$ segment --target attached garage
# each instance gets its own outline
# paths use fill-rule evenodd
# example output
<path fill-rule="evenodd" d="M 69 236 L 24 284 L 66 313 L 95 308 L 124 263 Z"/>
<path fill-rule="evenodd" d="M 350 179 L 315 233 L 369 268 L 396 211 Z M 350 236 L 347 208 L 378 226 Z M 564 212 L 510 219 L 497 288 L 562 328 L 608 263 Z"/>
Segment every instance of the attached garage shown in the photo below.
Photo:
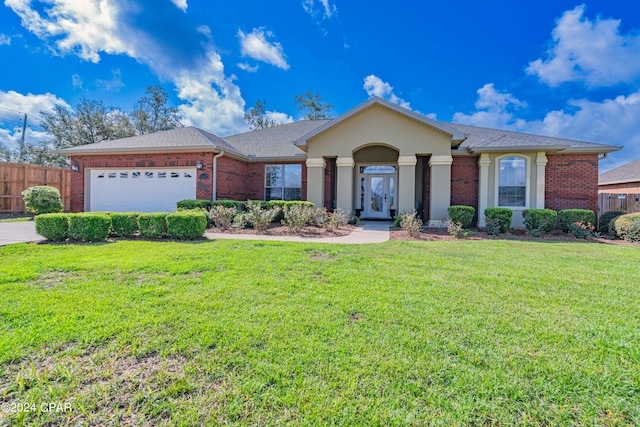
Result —
<path fill-rule="evenodd" d="M 196 199 L 196 168 L 138 168 L 110 169 L 86 169 L 89 178 L 87 182 L 88 206 L 84 207 L 86 211 L 113 211 L 164 212 L 176 210 L 176 203 L 183 199 Z"/>

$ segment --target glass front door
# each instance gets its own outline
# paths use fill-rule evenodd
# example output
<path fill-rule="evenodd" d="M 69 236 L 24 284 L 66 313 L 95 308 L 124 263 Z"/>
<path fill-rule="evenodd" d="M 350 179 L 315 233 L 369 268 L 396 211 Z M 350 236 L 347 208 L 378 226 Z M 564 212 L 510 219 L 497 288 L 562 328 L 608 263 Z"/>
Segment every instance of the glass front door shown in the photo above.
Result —
<path fill-rule="evenodd" d="M 362 177 L 363 185 L 364 183 L 363 194 L 363 217 L 368 218 L 390 218 L 390 209 L 395 209 L 395 176 L 391 175 L 367 175 Z"/>

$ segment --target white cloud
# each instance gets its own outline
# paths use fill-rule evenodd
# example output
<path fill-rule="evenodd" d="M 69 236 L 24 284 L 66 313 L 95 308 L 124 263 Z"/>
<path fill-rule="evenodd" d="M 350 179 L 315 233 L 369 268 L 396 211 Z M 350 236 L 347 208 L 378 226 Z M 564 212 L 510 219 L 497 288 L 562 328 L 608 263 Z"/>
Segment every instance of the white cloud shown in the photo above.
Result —
<path fill-rule="evenodd" d="M 240 40 L 241 48 L 241 54 L 246 57 L 250 57 L 256 60 L 264 62 L 285 70 L 289 69 L 290 67 L 285 58 L 282 46 L 279 42 L 269 42 L 267 38 L 273 38 L 273 33 L 268 31 L 266 33 L 264 28 L 254 28 L 251 33 L 245 34 L 242 30 L 238 30 L 238 36 Z"/>
<path fill-rule="evenodd" d="M 259 67 L 258 65 L 252 66 L 247 63 L 238 63 L 237 66 L 241 69 L 248 72 L 254 73 L 258 71 Z"/>
<path fill-rule="evenodd" d="M 566 82 L 585 82 L 589 87 L 615 85 L 621 83 L 629 83 L 640 77 L 640 34 L 620 34 L 620 20 L 597 18 L 593 21 L 584 16 L 586 6 L 582 5 L 564 13 L 558 20 L 552 33 L 553 45 L 548 51 L 546 59 L 537 59 L 529 64 L 526 70 L 528 74 L 535 75 L 543 82 L 554 87 Z"/>
<path fill-rule="evenodd" d="M 11 37 L 4 34 L 0 34 L 0 46 L 5 45 L 10 45 L 11 43 Z"/>
<path fill-rule="evenodd" d="M 0 144 L 10 148 L 15 148 L 21 139 L 23 114 L 27 113 L 27 122 L 28 126 L 25 139 L 27 143 L 32 144 L 46 139 L 49 136 L 44 132 L 32 130 L 31 127 L 40 127 L 40 113 L 44 111 L 52 111 L 55 105 L 59 105 L 70 109 L 68 104 L 63 100 L 50 93 L 36 95 L 29 93 L 26 95 L 13 91 L 4 92 L 0 90 L 0 105 L 1 105 L 13 111 L 1 110 L 4 121 L 12 124 L 11 127 L 0 129 Z"/>
<path fill-rule="evenodd" d="M 397 96 L 393 91 L 393 87 L 387 82 L 381 81 L 383 80 L 374 75 L 370 75 L 364 78 L 364 83 L 363 88 L 367 93 L 368 97 L 377 96 L 388 100 L 404 108 L 411 109 L 410 103 Z"/>
<path fill-rule="evenodd" d="M 477 90 L 478 98 L 474 105 L 478 110 L 470 114 L 456 112 L 453 117 L 453 121 L 457 123 L 467 124 L 476 126 L 515 130 L 520 130 L 525 123 L 521 120 L 517 119 L 514 115 L 514 111 L 527 105 L 509 93 L 499 92 L 496 90 L 493 83 L 489 83 Z"/>
<path fill-rule="evenodd" d="M 121 71 L 120 69 L 112 69 L 111 72 L 111 78 L 107 80 L 100 79 L 96 80 L 96 86 L 100 87 L 109 92 L 119 92 L 125 85 L 122 80 Z M 82 84 L 81 80 L 79 84 Z"/>
<path fill-rule="evenodd" d="M 197 27 L 187 21 L 186 15 L 176 11 L 175 23 L 183 32 L 181 38 L 168 38 L 163 29 L 136 26 L 135 18 L 144 7 L 164 7 L 149 0 L 122 2 L 115 0 L 85 0 L 81 2 L 66 0 L 47 0 L 47 8 L 41 13 L 33 7 L 30 0 L 5 0 L 5 4 L 20 16 L 23 26 L 43 40 L 51 42 L 59 54 L 74 54 L 85 60 L 98 63 L 102 53 L 115 55 L 124 54 L 146 65 L 161 78 L 175 83 L 178 97 L 187 104 L 179 106 L 187 123 L 202 127 L 214 133 L 222 134 L 245 130 L 246 126 L 243 119 L 245 103 L 240 94 L 240 90 L 224 72 L 224 66 L 220 57 L 213 48 L 210 31 L 206 26 Z M 192 39 L 186 40 L 184 34 L 191 34 Z M 208 41 L 203 41 L 198 35 L 206 37 Z M 178 6 L 187 3 L 180 1 Z"/>
<path fill-rule="evenodd" d="M 187 0 L 171 0 L 173 4 L 174 4 L 180 9 L 184 12 L 186 12 L 188 6 L 187 4 Z"/>
<path fill-rule="evenodd" d="M 72 84 L 74 89 L 82 89 L 83 87 L 83 81 L 81 76 L 77 74 L 73 74 L 75 75 L 72 75 Z"/>
<path fill-rule="evenodd" d="M 294 118 L 291 116 L 285 113 L 274 111 L 267 111 L 266 113 L 267 119 L 272 120 L 279 124 L 283 124 L 290 123 L 294 122 Z"/>
<path fill-rule="evenodd" d="M 329 0 L 302 0 L 302 6 L 307 13 L 313 18 L 327 19 L 332 17 L 333 14 L 337 12 L 337 8 L 335 4 L 331 4 Z"/>

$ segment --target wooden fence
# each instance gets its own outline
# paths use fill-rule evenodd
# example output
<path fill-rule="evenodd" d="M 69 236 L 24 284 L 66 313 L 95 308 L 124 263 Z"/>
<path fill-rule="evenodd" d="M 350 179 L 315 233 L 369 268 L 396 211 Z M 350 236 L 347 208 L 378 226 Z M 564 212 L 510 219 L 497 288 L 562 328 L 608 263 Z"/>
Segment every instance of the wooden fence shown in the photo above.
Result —
<path fill-rule="evenodd" d="M 640 212 L 640 194 L 633 194 L 599 193 L 599 211 L 600 215 L 606 212 L 611 211 Z"/>
<path fill-rule="evenodd" d="M 21 193 L 27 188 L 34 186 L 48 185 L 57 188 L 60 192 L 63 203 L 66 211 L 70 210 L 70 183 L 71 171 L 65 168 L 41 166 L 39 165 L 23 164 L 0 162 L 0 213 L 17 213 L 26 212 Z"/>

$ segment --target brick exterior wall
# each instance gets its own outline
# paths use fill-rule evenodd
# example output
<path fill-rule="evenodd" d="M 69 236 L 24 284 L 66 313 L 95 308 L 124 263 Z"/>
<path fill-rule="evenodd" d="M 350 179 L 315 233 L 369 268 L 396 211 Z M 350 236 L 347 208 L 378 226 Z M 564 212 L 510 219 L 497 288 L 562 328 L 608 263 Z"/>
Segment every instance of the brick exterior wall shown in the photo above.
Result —
<path fill-rule="evenodd" d="M 121 168 L 180 167 L 195 167 L 198 161 L 202 161 L 203 169 L 198 171 L 196 182 L 196 197 L 200 199 L 211 200 L 213 187 L 213 157 L 215 153 L 207 152 L 205 153 L 170 153 L 148 154 L 73 156 L 71 161 L 78 164 L 80 171 L 71 173 L 71 212 L 80 212 L 84 210 L 85 188 L 85 168 Z M 217 159 L 217 199 L 245 200 L 249 199 L 256 200 L 264 200 L 264 175 L 266 162 L 247 163 L 228 157 L 224 156 Z M 306 200 L 307 178 L 306 165 L 302 162 L 302 197 Z M 275 164 L 290 163 L 294 162 L 272 162 Z"/>
<path fill-rule="evenodd" d="M 328 210 L 333 210 L 333 202 L 336 198 L 335 190 L 336 178 L 337 180 L 336 171 L 336 158 L 326 158 L 326 163 L 324 179 L 324 207 Z"/>
<path fill-rule="evenodd" d="M 427 223 L 429 219 L 429 212 L 430 190 L 430 175 L 431 173 L 429 164 L 430 156 L 426 156 L 423 158 L 422 177 L 422 219 L 424 223 Z"/>
<path fill-rule="evenodd" d="M 478 205 L 479 183 L 479 169 L 477 157 L 454 157 L 451 169 L 451 205 L 463 205 L 475 207 L 477 213 Z"/>
<path fill-rule="evenodd" d="M 546 169 L 545 198 L 545 208 L 557 210 L 575 208 L 598 211 L 598 154 L 556 154 L 547 156 L 548 162 Z"/>

